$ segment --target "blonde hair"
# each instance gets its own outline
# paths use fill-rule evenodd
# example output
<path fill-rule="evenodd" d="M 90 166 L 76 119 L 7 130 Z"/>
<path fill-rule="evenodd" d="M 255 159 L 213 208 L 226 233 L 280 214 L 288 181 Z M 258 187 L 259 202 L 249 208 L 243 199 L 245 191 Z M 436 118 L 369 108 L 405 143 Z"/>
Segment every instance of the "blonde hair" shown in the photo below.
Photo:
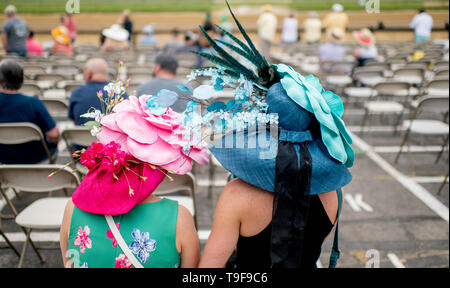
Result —
<path fill-rule="evenodd" d="M 7 16 L 11 16 L 16 14 L 17 12 L 17 8 L 13 5 L 9 5 L 5 8 L 4 12 Z"/>

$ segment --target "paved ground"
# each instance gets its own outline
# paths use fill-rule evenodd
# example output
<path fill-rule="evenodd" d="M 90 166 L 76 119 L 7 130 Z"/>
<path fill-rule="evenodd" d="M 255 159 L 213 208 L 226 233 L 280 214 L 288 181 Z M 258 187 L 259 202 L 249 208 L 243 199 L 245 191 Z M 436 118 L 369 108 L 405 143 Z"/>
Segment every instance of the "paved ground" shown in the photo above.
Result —
<path fill-rule="evenodd" d="M 358 153 L 355 165 L 352 169 L 353 181 L 345 190 L 345 202 L 340 223 L 340 242 L 342 253 L 338 267 L 349 267 L 362 268 L 367 266 L 387 268 L 398 267 L 449 267 L 449 187 L 447 183 L 439 196 L 435 194 L 442 183 L 442 178 L 448 171 L 448 152 L 439 163 L 435 164 L 436 153 L 404 153 L 398 164 L 394 164 L 395 153 L 390 152 L 398 146 L 401 140 L 401 133 L 395 136 L 390 132 L 379 132 L 365 133 L 355 132 L 355 149 Z M 207 188 L 200 186 L 197 191 L 198 221 L 203 246 L 211 225 L 216 197 L 208 197 Z M 24 267 L 61 267 L 62 263 L 59 249 L 41 250 L 47 261 L 42 265 L 32 250 L 28 249 Z M 23 247 L 23 234 L 12 220 L 2 219 L 2 228 L 11 238 L 18 249 Z M 46 231 L 35 235 L 39 246 L 51 246 L 58 248 L 58 240 L 57 231 Z M 1 248 L 0 253 L 0 267 L 16 267 L 18 259 L 11 250 Z M 16 197 L 13 201 L 19 211 L 38 197 L 28 193 L 20 193 L 20 200 Z M 347 111 L 346 119 L 354 131 L 358 131 L 361 111 Z M 427 146 L 434 147 L 441 144 L 439 138 L 422 139 L 412 136 L 411 146 L 418 146 L 423 140 Z M 331 248 L 332 236 L 324 244 L 320 265 L 326 268 Z M 203 186 L 208 174 L 206 168 L 200 167 L 195 173 Z M 226 172 L 219 168 L 215 178 L 217 182 L 225 182 Z M 10 213 L 7 206 L 0 204 L 5 207 L 0 211 L 4 214 Z M 215 187 L 213 195 L 219 195 L 221 187 Z M 0 247 L 5 247 L 4 241 L 0 238 Z M 411 165 L 414 159 L 415 173 Z M 64 156 L 59 162 L 65 163 Z"/>

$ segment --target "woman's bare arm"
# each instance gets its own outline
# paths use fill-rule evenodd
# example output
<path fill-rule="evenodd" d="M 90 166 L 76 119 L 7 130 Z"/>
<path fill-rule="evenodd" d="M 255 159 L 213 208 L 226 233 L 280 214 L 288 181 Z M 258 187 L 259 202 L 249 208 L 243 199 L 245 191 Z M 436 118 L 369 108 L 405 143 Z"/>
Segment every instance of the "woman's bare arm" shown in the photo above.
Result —
<path fill-rule="evenodd" d="M 241 221 L 240 220 L 240 210 L 241 204 L 238 199 L 239 188 L 235 181 L 233 181 L 226 186 L 221 194 L 216 207 L 212 229 L 211 233 L 205 247 L 200 263 L 199 268 L 223 268 L 234 251 L 239 238 Z"/>
<path fill-rule="evenodd" d="M 71 258 L 67 256 L 68 246 L 68 240 L 70 228 L 72 213 L 73 213 L 74 205 L 71 199 L 70 199 L 66 205 L 65 212 L 64 211 L 63 221 L 60 230 L 60 248 L 61 250 L 63 263 L 65 268 L 69 268 L 72 267 L 73 269 L 73 263 L 71 263 Z M 70 266 L 68 265 L 71 264 Z"/>
<path fill-rule="evenodd" d="M 178 214 L 177 226 L 176 230 L 177 236 L 177 248 L 180 254 L 181 258 L 181 268 L 197 268 L 200 258 L 200 246 L 197 232 L 192 215 L 190 213 L 185 207 L 179 205 Z"/>

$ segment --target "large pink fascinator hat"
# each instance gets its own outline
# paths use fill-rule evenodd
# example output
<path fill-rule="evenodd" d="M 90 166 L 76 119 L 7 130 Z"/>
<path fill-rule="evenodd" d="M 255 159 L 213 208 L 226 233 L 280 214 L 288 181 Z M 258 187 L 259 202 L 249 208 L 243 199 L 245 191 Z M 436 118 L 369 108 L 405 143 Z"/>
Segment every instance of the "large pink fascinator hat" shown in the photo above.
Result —
<path fill-rule="evenodd" d="M 209 160 L 205 142 L 193 142 L 182 135 L 184 131 L 183 116 L 175 112 L 162 101 L 158 102 L 165 95 L 136 97 L 131 95 L 128 99 L 122 99 L 123 91 L 114 84 L 110 84 L 104 89 L 109 93 L 106 97 L 99 91 L 99 98 L 109 105 L 104 114 L 97 110 L 92 111 L 82 116 L 97 119 L 86 124 L 92 128 L 91 132 L 98 138 L 98 142 L 87 148 L 74 153 L 74 157 L 79 157 L 81 163 L 90 170 L 73 194 L 72 199 L 75 206 L 84 211 L 90 213 L 108 215 L 117 215 L 124 214 L 151 195 L 165 177 L 173 178 L 169 174 L 185 174 L 192 171 L 192 161 L 207 165 Z"/>

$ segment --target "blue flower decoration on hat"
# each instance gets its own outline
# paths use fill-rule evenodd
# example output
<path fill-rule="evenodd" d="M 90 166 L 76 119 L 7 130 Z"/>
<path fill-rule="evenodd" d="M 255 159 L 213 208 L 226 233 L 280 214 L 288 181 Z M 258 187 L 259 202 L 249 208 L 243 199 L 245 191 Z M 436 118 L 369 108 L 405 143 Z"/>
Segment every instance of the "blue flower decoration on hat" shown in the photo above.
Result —
<path fill-rule="evenodd" d="M 282 64 L 274 65 L 281 78 L 281 85 L 291 99 L 301 107 L 314 115 L 320 125 L 321 135 L 322 140 L 327 149 L 328 153 L 335 159 L 348 167 L 352 167 L 354 162 L 354 152 L 351 146 L 353 142 L 350 132 L 346 129 L 345 124 L 341 118 L 344 113 L 344 107 L 340 97 L 329 91 L 325 91 L 320 83 L 319 79 L 311 75 L 305 77 L 296 72 L 289 66 Z"/>

